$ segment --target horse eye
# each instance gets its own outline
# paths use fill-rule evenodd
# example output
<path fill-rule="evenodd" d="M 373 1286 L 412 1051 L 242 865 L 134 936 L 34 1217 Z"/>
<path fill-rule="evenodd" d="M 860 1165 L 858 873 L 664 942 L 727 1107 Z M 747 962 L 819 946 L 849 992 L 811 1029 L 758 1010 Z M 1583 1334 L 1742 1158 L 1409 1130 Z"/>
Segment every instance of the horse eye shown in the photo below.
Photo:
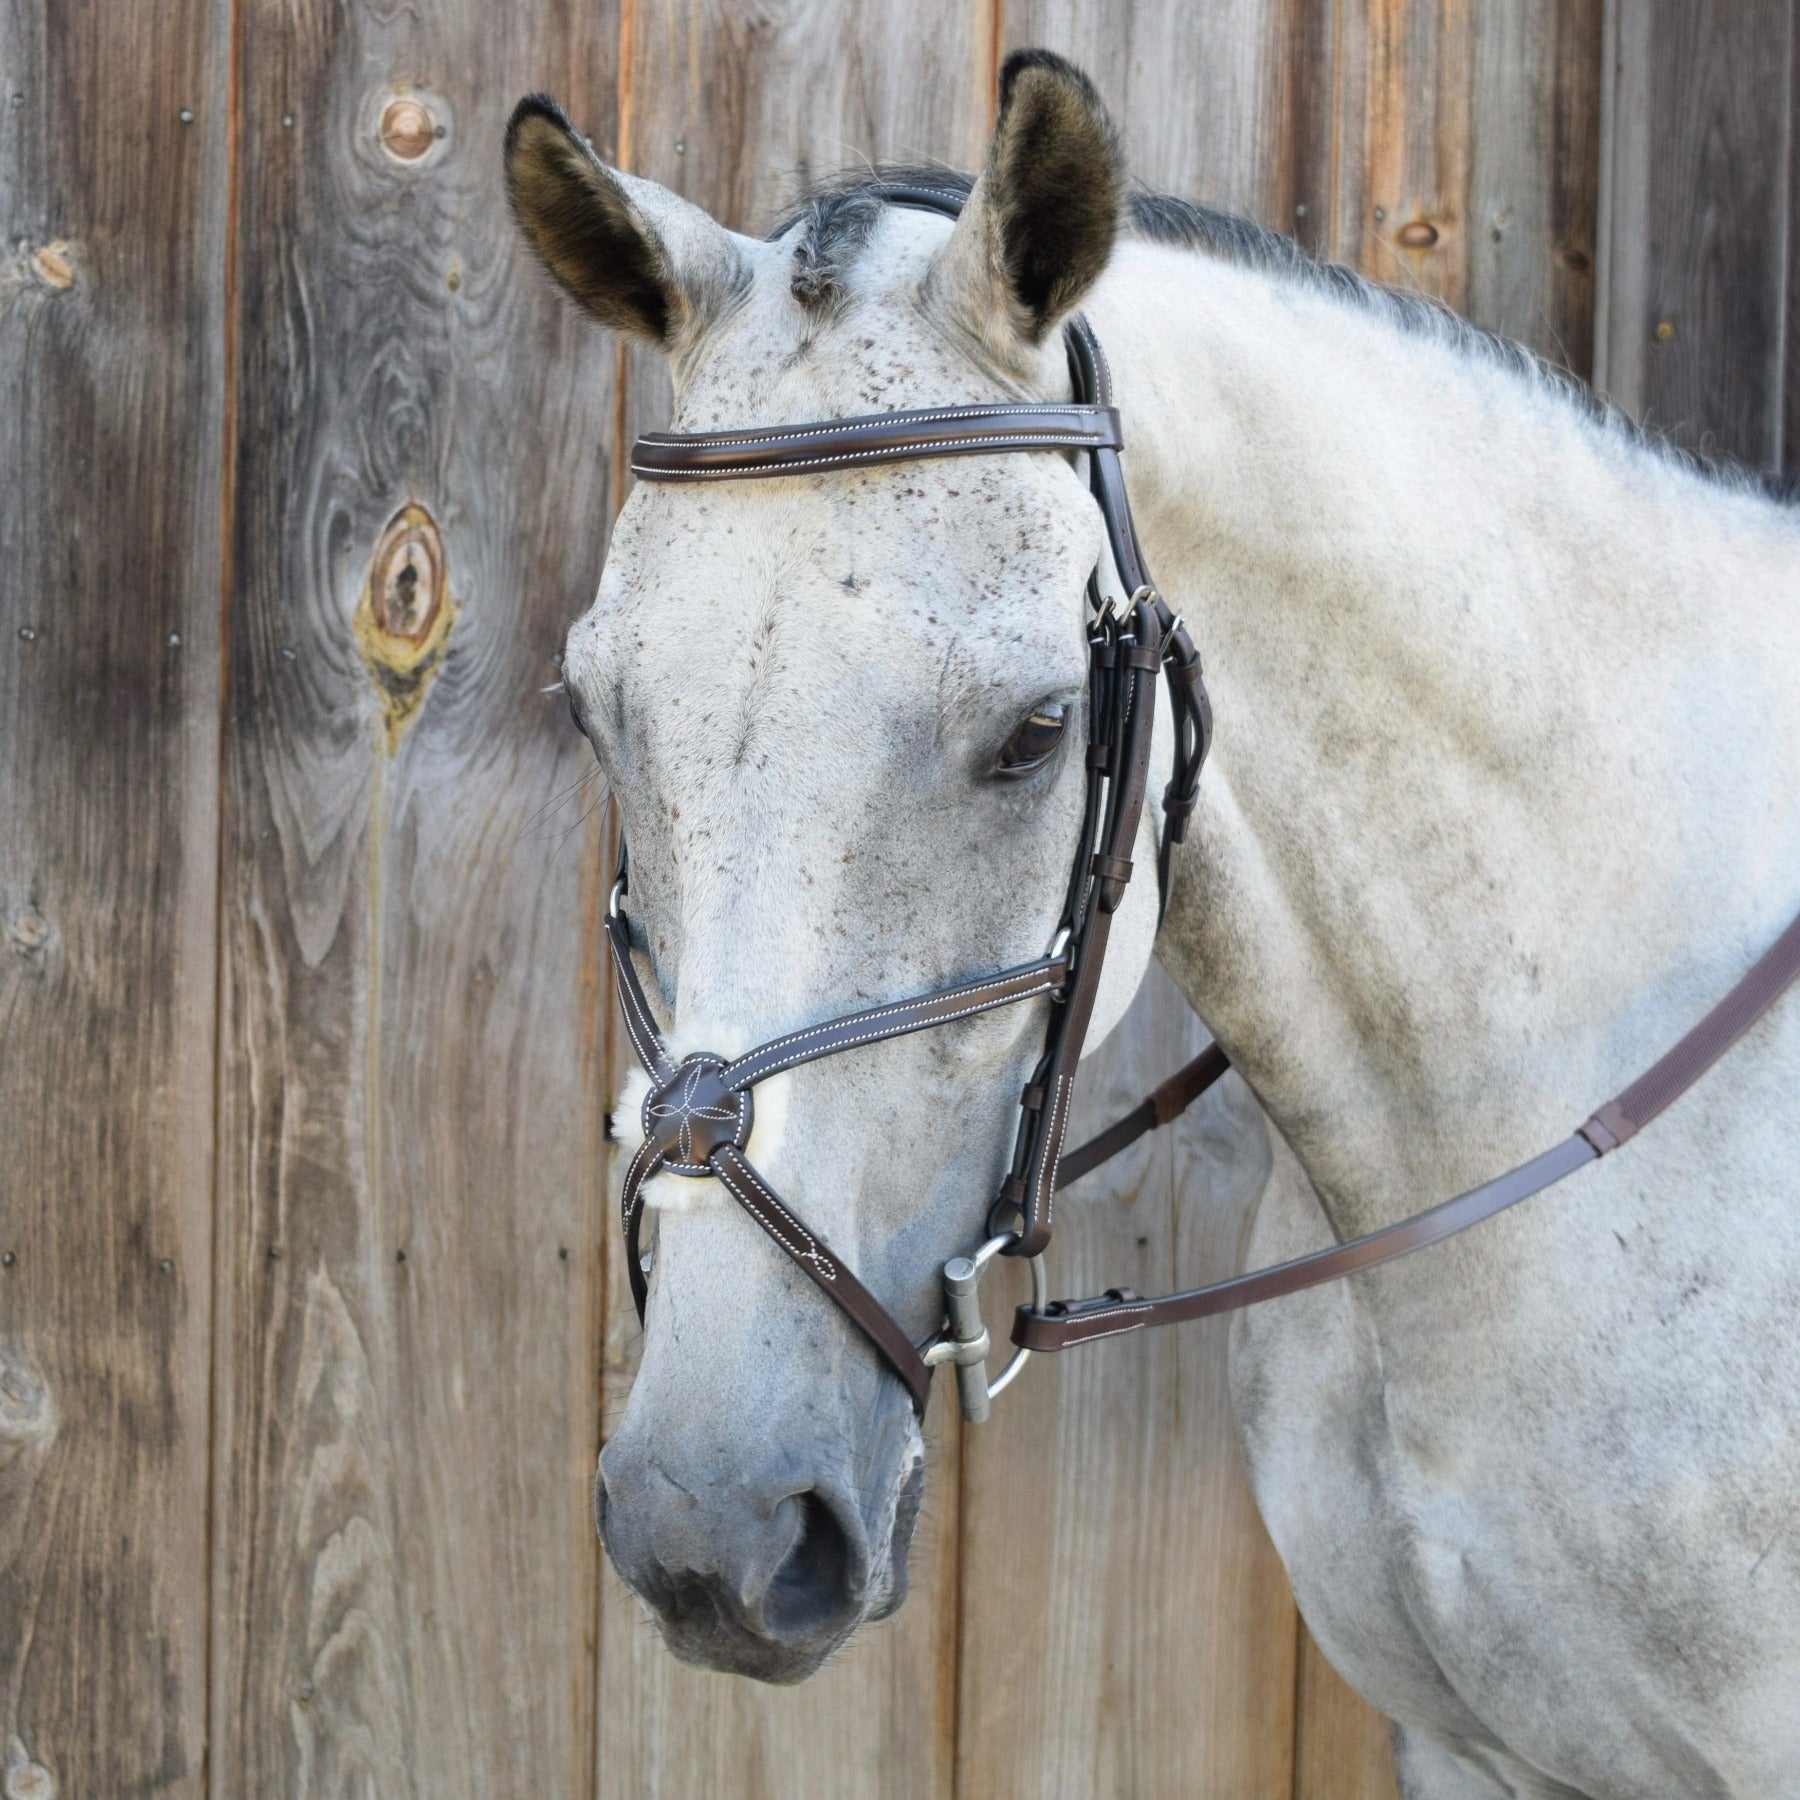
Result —
<path fill-rule="evenodd" d="M 1035 709 L 1020 722 L 1000 754 L 995 773 L 1004 778 L 1015 779 L 1031 773 L 1044 765 L 1055 751 L 1063 736 L 1066 720 L 1066 708 L 1060 703 L 1045 703 Z"/>

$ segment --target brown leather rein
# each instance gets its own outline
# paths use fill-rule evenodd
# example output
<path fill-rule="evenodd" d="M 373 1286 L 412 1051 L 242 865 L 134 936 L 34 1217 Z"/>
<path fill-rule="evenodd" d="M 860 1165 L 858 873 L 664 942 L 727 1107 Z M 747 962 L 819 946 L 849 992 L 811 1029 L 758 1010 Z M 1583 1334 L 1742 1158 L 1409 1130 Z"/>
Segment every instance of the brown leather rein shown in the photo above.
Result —
<path fill-rule="evenodd" d="M 643 1106 L 644 1141 L 627 1168 L 620 1199 L 628 1272 L 640 1321 L 648 1301 L 647 1262 L 639 1248 L 645 1184 L 659 1172 L 715 1179 L 866 1336 L 924 1412 L 935 1365 L 955 1365 L 964 1415 L 977 1423 L 1026 1356 L 1255 1304 L 1359 1272 L 1447 1238 L 1542 1190 L 1625 1142 L 1697 1081 L 1800 976 L 1800 917 L 1714 1009 L 1658 1063 L 1557 1146 L 1487 1183 L 1391 1226 L 1308 1255 L 1157 1299 L 1120 1287 L 1087 1299 L 1048 1301 L 1039 1260 L 1050 1237 L 1055 1193 L 1186 1109 L 1229 1068 L 1215 1044 L 1091 1142 L 1062 1155 L 1069 1102 L 1097 991 L 1112 917 L 1126 890 L 1147 785 L 1158 674 L 1166 681 L 1175 720 L 1174 772 L 1163 796 L 1164 828 L 1157 869 L 1161 903 L 1167 907 L 1173 851 L 1193 810 L 1212 729 L 1195 646 L 1148 577 L 1133 525 L 1119 458 L 1121 435 L 1103 351 L 1079 316 L 1065 330 L 1075 399 L 1068 403 L 991 402 L 705 434 L 648 433 L 634 444 L 630 466 L 642 479 L 708 481 L 804 475 L 934 456 L 1028 451 L 1084 454 L 1126 603 L 1104 600 L 1097 570 L 1089 583 L 1089 730 L 1084 817 L 1061 922 L 1046 956 L 1000 973 L 791 1032 L 732 1060 L 703 1053 L 671 1061 L 633 966 L 625 843 L 605 924 L 627 1033 L 653 1084 Z M 1043 1054 L 1022 1095 L 1012 1167 L 990 1212 L 983 1246 L 944 1265 L 947 1333 L 919 1347 L 838 1256 L 784 1204 L 746 1158 L 756 1083 L 805 1062 L 1042 995 L 1051 1000 Z M 1012 1363 L 990 1383 L 977 1290 L 981 1271 L 996 1253 L 1032 1261 L 1035 1299 L 1015 1314 Z M 954 215 L 962 197 L 927 189 L 874 189 L 881 197 Z"/>

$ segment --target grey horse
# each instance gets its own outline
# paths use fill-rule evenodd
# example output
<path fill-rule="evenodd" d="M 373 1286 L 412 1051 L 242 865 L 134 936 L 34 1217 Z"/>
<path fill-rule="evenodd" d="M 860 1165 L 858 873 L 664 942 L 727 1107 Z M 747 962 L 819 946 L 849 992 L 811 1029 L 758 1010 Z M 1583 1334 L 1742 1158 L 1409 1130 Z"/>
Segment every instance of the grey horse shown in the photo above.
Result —
<path fill-rule="evenodd" d="M 668 355 L 678 430 L 793 421 L 989 398 L 1067 397 L 1058 326 L 1080 305 L 1108 352 L 1128 433 L 1127 472 L 1150 562 L 1206 654 L 1218 737 L 1160 933 L 1152 883 L 1135 883 L 1117 928 L 1096 1031 L 1118 1017 L 1154 953 L 1170 971 L 1267 1111 L 1276 1161 L 1250 1251 L 1260 1261 L 1392 1222 L 1543 1150 L 1657 1056 L 1734 983 L 1800 907 L 1800 517 L 1749 482 L 1699 471 L 1642 439 L 1528 357 L 1432 308 L 1307 261 L 1287 241 L 1183 203 L 1126 199 L 1116 139 L 1088 82 L 1056 57 L 1012 57 L 988 161 L 956 223 L 842 187 L 818 195 L 772 242 L 745 239 L 659 186 L 604 167 L 547 102 L 523 104 L 508 135 L 508 184 L 524 233 L 561 286 L 603 323 Z M 1650 1132 L 1557 1192 L 1426 1255 L 1244 1316 L 1233 1338 L 1235 1398 L 1256 1495 L 1312 1631 L 1351 1683 L 1391 1716 L 1408 1796 L 1800 1793 L 1800 1552 L 1790 1531 L 1800 1470 L 1800 1004 L 1789 1000 Z M 1080 811 L 1084 582 L 1103 552 L 1098 513 L 1069 460 L 1046 452 L 633 492 L 619 517 L 597 600 L 567 639 L 566 683 L 630 833 L 639 968 L 672 1048 L 735 1054 L 786 1029 L 1038 956 L 1055 925 Z M 801 1679 L 860 1625 L 898 1606 L 924 1464 L 913 1408 L 864 1343 L 709 1181 L 653 1180 L 657 1247 L 640 1375 L 599 1473 L 606 1547 L 679 1656 L 773 1680 Z M 792 1071 L 760 1089 L 751 1158 L 920 1340 L 938 1324 L 940 1263 L 979 1239 L 1042 1028 L 1042 1000 Z M 1064 738 L 1017 779 L 1008 745 Z"/>

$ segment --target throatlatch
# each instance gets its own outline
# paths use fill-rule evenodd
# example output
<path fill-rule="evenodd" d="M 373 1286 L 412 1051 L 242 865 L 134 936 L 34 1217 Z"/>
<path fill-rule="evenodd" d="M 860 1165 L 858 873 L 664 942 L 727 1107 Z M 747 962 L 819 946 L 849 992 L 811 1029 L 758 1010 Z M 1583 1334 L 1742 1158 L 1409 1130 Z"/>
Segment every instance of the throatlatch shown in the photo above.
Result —
<path fill-rule="evenodd" d="M 633 967 L 625 844 L 605 924 L 627 1032 L 653 1086 L 643 1108 L 644 1141 L 625 1173 L 621 1202 L 628 1271 L 640 1320 L 648 1297 L 639 1241 L 645 1182 L 660 1172 L 715 1179 L 866 1336 L 924 1412 L 934 1366 L 954 1364 L 965 1418 L 978 1423 L 1027 1355 L 1219 1312 L 1312 1287 L 1435 1243 L 1531 1195 L 1621 1144 L 1695 1082 L 1800 975 L 1800 918 L 1710 1014 L 1653 1068 L 1564 1142 L 1507 1174 L 1394 1226 L 1304 1257 L 1155 1300 L 1120 1287 L 1086 1300 L 1049 1301 L 1041 1257 L 1051 1235 L 1054 1193 L 1188 1107 L 1228 1069 L 1225 1054 L 1211 1046 L 1122 1119 L 1065 1158 L 1061 1153 L 1070 1100 L 1098 988 L 1113 915 L 1126 892 L 1147 785 L 1159 675 L 1171 699 L 1175 747 L 1157 867 L 1160 906 L 1167 908 L 1173 853 L 1193 812 L 1213 725 L 1195 645 L 1149 579 L 1132 520 L 1119 455 L 1122 439 L 1103 350 L 1079 315 L 1065 329 L 1074 400 L 1062 403 L 990 402 L 704 434 L 649 433 L 634 444 L 630 465 L 641 478 L 664 481 L 738 480 L 822 472 L 934 456 L 1047 451 L 1083 455 L 1125 601 L 1105 599 L 1098 569 L 1090 578 L 1088 741 L 1084 812 L 1061 922 L 1046 956 L 1004 972 L 791 1032 L 733 1060 L 701 1053 L 671 1062 Z M 1043 1053 L 1022 1095 L 1014 1154 L 979 1248 L 944 1265 L 945 1331 L 919 1347 L 832 1250 L 785 1205 L 746 1159 L 756 1083 L 809 1060 L 1043 995 L 1051 998 Z M 1015 1316 L 1013 1359 L 992 1383 L 984 1370 L 990 1341 L 979 1310 L 980 1273 L 998 1253 L 1029 1258 L 1035 1295 Z M 963 195 L 912 186 L 868 190 L 892 202 L 957 215 Z"/>

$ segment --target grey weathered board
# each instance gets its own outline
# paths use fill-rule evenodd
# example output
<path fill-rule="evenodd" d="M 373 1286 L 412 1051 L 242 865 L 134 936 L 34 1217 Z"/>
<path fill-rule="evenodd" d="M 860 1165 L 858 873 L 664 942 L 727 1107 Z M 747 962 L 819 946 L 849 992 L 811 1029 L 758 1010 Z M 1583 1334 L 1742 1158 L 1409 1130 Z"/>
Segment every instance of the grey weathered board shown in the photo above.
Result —
<path fill-rule="evenodd" d="M 515 250 L 498 193 L 498 130 L 520 91 L 548 87 L 615 156 L 758 231 L 806 175 L 869 155 L 978 160 L 1004 48 L 1047 41 L 1091 67 L 1144 179 L 1251 213 L 1385 280 L 1418 285 L 1563 362 L 1685 440 L 1791 466 L 1800 437 L 1794 0 L 1494 0 L 1001 0 L 871 8 L 843 0 L 526 0 L 519 7 L 183 0 L 135 16 L 14 0 L 0 7 L 0 1581 L 0 1790 L 10 1795 L 1275 1794 L 1334 1800 L 1392 1791 L 1383 1728 L 1305 1637 L 1242 1480 L 1225 1396 L 1222 1322 L 1034 1367 L 981 1434 L 934 1414 L 931 1485 L 908 1607 L 802 1691 L 776 1692 L 673 1665 L 595 1550 L 587 1499 L 595 1452 L 629 1385 L 636 1333 L 611 1240 L 601 1116 L 619 1070 L 597 948 L 605 809 L 555 695 L 552 655 L 598 574 L 621 440 L 667 407 L 663 370 L 568 318 Z M 1236 1085 L 1071 1201 L 1057 1243 L 1058 1283 L 1198 1281 L 1238 1258 L 1260 1168 L 1259 1120 Z M 1086 1075 L 1078 1131 L 1189 1053 L 1199 1028 L 1159 976 Z M 1036 1569 L 1014 1551 L 1027 1507 L 1053 1550 Z"/>
<path fill-rule="evenodd" d="M 596 959 L 600 821 L 551 658 L 597 579 L 607 513 L 613 358 L 521 264 L 499 185 L 498 140 L 513 98 L 543 85 L 602 123 L 613 107 L 616 18 L 605 6 L 282 7 L 267 0 L 239 15 L 235 512 L 230 547 L 221 939 L 213 1748 L 216 1793 L 416 1796 L 586 1793 L 591 1759 L 597 1559 L 586 1494 L 597 1445 L 601 993 Z M 425 547 L 374 566 L 383 535 L 404 516 Z"/>
<path fill-rule="evenodd" d="M 225 5 L 173 0 L 110 19 L 103 33 L 74 7 L 0 6 L 0 1791 L 10 1796 L 200 1793 L 206 1755 L 208 1370 L 211 1351 L 212 1163 L 222 359 L 226 319 L 223 193 L 229 122 Z"/>
<path fill-rule="evenodd" d="M 1782 460 L 1784 425 L 1784 358 L 1792 358 L 1784 333 L 1793 299 L 1790 236 L 1796 29 L 1793 0 L 1739 0 L 1725 7 L 1698 0 L 1615 0 L 1608 13 L 1605 67 L 1612 128 L 1600 176 L 1608 213 L 1596 383 L 1618 405 L 1689 447 L 1773 468 Z"/>

